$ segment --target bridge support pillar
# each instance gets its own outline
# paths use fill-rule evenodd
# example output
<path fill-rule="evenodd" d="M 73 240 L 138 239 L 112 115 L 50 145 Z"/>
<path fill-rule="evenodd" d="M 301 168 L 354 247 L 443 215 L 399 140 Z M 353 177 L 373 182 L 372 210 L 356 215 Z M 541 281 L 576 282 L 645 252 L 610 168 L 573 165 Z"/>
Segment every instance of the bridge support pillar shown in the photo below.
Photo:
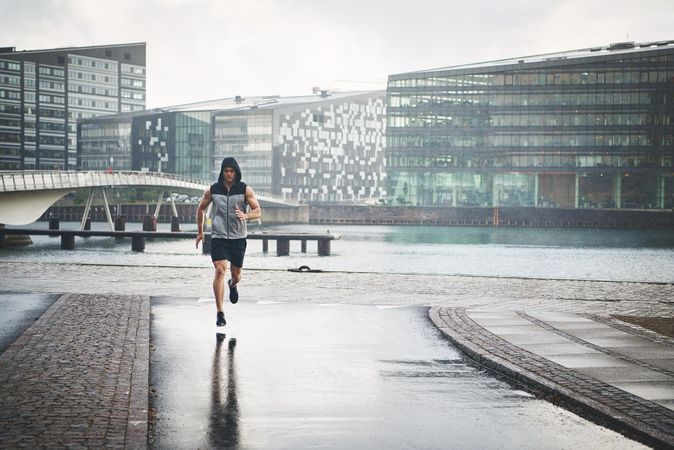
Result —
<path fill-rule="evenodd" d="M 319 239 L 317 243 L 318 251 L 318 255 L 321 256 L 329 256 L 331 252 L 331 247 L 330 240 L 326 239 Z"/>
<path fill-rule="evenodd" d="M 288 239 L 277 239 L 277 256 L 285 256 L 289 255 L 290 251 L 290 240 Z"/>
<path fill-rule="evenodd" d="M 157 227 L 157 221 L 155 217 L 151 215 L 145 215 L 143 219 L 143 231 L 156 231 Z"/>
<path fill-rule="evenodd" d="M 180 227 L 179 218 L 176 216 L 172 216 L 171 219 L 171 231 L 174 232 L 178 232 L 180 231 Z"/>
<path fill-rule="evenodd" d="M 210 254 L 211 250 L 212 242 L 212 236 L 209 232 L 209 234 L 204 234 L 204 239 L 202 243 L 202 253 L 205 254 Z"/>
<path fill-rule="evenodd" d="M 125 218 L 121 216 L 117 216 L 115 220 L 114 229 L 116 231 L 125 231 Z"/>
<path fill-rule="evenodd" d="M 263 253 L 268 253 L 268 249 L 269 245 L 268 239 L 263 239 L 262 242 L 262 249 Z"/>
<path fill-rule="evenodd" d="M 114 226 L 114 231 L 125 231 L 125 218 L 121 216 L 117 216 L 115 219 Z M 115 239 L 117 241 L 122 241 L 123 239 L 122 237 L 116 236 Z"/>
<path fill-rule="evenodd" d="M 143 252 L 145 248 L 145 237 L 141 236 L 132 236 L 132 251 L 137 252 Z"/>
<path fill-rule="evenodd" d="M 49 221 L 49 230 L 59 230 L 60 224 L 59 218 L 50 218 Z M 56 233 L 54 233 L 49 235 L 53 237 L 59 235 Z"/>
<path fill-rule="evenodd" d="M 87 218 L 84 225 L 84 230 L 91 230 L 91 219 L 89 218 Z"/>
<path fill-rule="evenodd" d="M 75 234 L 65 233 L 61 235 L 61 249 L 66 250 L 74 250 L 75 244 Z"/>

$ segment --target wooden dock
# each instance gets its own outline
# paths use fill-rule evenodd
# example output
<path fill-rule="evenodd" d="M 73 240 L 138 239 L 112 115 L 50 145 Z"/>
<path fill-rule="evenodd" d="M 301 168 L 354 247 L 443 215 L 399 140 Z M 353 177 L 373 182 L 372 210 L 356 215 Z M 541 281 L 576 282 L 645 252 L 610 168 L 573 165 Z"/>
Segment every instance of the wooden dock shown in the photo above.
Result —
<path fill-rule="evenodd" d="M 145 231 L 80 230 L 40 229 L 0 228 L 0 248 L 4 248 L 5 235 L 38 235 L 61 236 L 61 248 L 65 250 L 71 250 L 75 248 L 75 237 L 102 237 L 131 238 L 131 247 L 133 251 L 143 252 L 147 238 L 180 239 L 196 239 L 197 232 Z M 331 252 L 331 241 L 340 239 L 340 234 L 324 233 L 248 233 L 247 240 L 263 240 L 263 252 L 268 252 L 268 241 L 276 241 L 277 256 L 285 256 L 290 254 L 290 241 L 301 241 L 301 252 L 307 253 L 307 241 L 317 241 L 317 251 L 319 256 L 329 256 Z M 203 253 L 210 253 L 210 247 L 211 233 L 204 233 Z"/>

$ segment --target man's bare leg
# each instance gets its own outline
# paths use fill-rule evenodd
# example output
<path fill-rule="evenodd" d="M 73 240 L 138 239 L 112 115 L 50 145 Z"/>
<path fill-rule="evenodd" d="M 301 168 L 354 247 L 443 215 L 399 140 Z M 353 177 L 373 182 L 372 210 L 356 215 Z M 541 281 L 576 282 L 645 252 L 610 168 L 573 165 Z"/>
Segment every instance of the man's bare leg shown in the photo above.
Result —
<path fill-rule="evenodd" d="M 220 261 L 215 261 L 214 263 L 215 273 L 213 283 L 213 290 L 215 298 L 217 311 L 219 312 L 223 312 L 224 302 L 224 288 L 225 282 L 224 280 L 227 268 L 227 260 L 222 260 Z"/>
<path fill-rule="evenodd" d="M 237 267 L 232 264 L 230 265 L 231 279 L 230 287 L 236 287 L 242 276 L 242 269 L 241 267 Z"/>
<path fill-rule="evenodd" d="M 229 297 L 230 301 L 234 304 L 238 302 L 239 295 L 236 287 L 241 278 L 241 267 L 234 266 L 233 264 L 230 264 L 231 279 L 228 281 L 229 287 Z"/>

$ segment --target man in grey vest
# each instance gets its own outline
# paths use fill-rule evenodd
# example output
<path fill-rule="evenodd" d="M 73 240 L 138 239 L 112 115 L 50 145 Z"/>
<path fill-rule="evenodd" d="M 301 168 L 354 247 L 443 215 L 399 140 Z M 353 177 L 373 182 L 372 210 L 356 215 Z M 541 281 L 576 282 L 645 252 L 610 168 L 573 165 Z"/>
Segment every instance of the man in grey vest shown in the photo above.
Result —
<path fill-rule="evenodd" d="M 239 296 L 237 286 L 240 280 L 246 247 L 247 228 L 246 221 L 261 218 L 261 208 L 252 188 L 241 181 L 242 175 L 238 164 L 233 157 L 225 157 L 222 162 L 218 181 L 205 191 L 197 210 L 197 218 L 198 232 L 196 240 L 197 249 L 203 238 L 203 219 L 207 208 L 212 203 L 211 215 L 212 223 L 211 257 L 215 268 L 215 276 L 213 282 L 213 289 L 216 301 L 217 313 L 216 326 L 222 326 L 226 324 L 223 307 L 224 289 L 224 281 L 228 260 L 230 264 L 231 279 L 228 280 L 230 303 L 237 303 Z"/>

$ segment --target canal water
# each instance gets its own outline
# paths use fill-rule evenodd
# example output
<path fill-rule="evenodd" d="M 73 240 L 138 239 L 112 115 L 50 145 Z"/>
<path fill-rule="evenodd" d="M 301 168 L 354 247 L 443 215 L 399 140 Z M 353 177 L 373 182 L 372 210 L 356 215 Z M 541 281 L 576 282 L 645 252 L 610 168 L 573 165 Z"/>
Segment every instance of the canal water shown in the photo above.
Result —
<path fill-rule="evenodd" d="M 300 253 L 300 242 L 291 242 L 291 256 L 276 257 L 274 241 L 270 242 L 268 253 L 262 253 L 262 241 L 249 241 L 245 264 L 248 269 L 287 269 L 306 265 L 314 269 L 330 271 L 459 275 L 478 276 L 621 281 L 674 282 L 674 230 L 566 229 L 411 226 L 339 226 L 290 225 L 274 227 L 253 226 L 250 231 L 327 232 L 341 234 L 341 239 L 332 242 L 332 256 L 318 257 L 315 242 L 308 242 L 307 253 Z M 33 236 L 34 246 L 0 250 L 0 261 L 42 262 L 169 267 L 202 267 L 210 265 L 209 257 L 196 250 L 192 240 L 157 239 L 147 243 L 144 254 L 131 252 L 130 239 L 118 240 L 111 238 L 76 238 L 75 251 L 61 251 L 59 237 Z M 61 229 L 78 228 L 78 223 L 61 223 Z M 93 229 L 106 229 L 106 223 L 93 223 Z M 127 230 L 141 229 L 141 224 L 127 224 Z M 184 224 L 183 231 L 195 230 L 195 224 Z M 160 224 L 159 229 L 169 230 L 168 224 Z M 46 222 L 30 226 L 46 228 Z"/>

